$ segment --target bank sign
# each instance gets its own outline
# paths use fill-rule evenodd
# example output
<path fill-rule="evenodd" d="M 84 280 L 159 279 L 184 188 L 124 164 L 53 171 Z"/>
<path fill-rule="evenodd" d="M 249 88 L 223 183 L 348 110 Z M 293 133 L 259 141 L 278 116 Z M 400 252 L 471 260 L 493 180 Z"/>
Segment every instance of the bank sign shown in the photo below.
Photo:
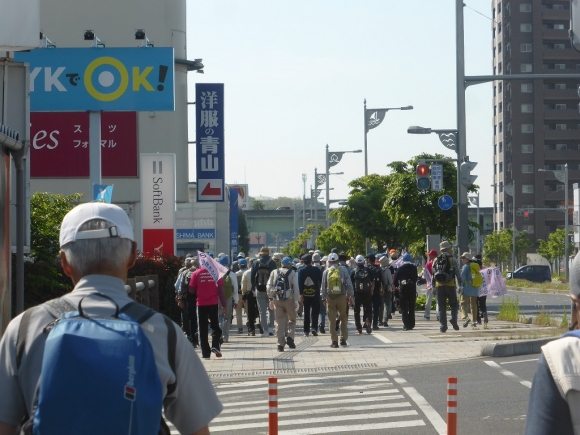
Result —
<path fill-rule="evenodd" d="M 162 48 L 65 48 L 43 49 L 15 53 L 15 60 L 30 64 L 30 99 L 31 111 L 174 111 L 174 57 L 173 48 Z"/>

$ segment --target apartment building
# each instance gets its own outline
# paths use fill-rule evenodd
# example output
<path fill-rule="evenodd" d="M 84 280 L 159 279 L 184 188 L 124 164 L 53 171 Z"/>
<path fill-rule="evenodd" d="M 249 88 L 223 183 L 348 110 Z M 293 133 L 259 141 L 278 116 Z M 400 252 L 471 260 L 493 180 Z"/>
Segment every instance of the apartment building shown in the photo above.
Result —
<path fill-rule="evenodd" d="M 557 179 L 553 171 L 563 171 L 566 163 L 568 167 L 569 202 L 572 200 L 572 184 L 580 181 L 580 121 L 578 88 L 580 79 L 552 79 L 493 81 L 493 119 L 494 199 L 493 222 L 494 230 L 513 227 L 514 221 L 513 207 L 515 202 L 515 229 L 528 232 L 535 249 L 538 239 L 544 239 L 558 228 L 564 228 L 564 184 Z M 492 0 L 493 52 L 493 74 L 576 74 L 580 74 L 580 53 L 572 48 L 569 36 L 570 12 L 570 0 L 526 0 L 520 1 Z M 568 217 L 570 226 L 573 222 L 571 213 Z"/>

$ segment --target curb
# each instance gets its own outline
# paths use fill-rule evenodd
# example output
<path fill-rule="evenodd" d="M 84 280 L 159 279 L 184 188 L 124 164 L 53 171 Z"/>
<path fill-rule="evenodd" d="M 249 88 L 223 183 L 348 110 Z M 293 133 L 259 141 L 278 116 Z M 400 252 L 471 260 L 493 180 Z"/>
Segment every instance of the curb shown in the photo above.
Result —
<path fill-rule="evenodd" d="M 517 291 L 524 292 L 532 293 L 549 294 L 560 294 L 565 295 L 569 294 L 569 290 L 561 289 L 547 289 L 543 291 L 541 288 L 527 288 L 508 286 L 506 285 L 507 290 Z"/>
<path fill-rule="evenodd" d="M 561 336 L 549 337 L 551 338 L 538 339 L 509 343 L 490 343 L 483 346 L 481 355 L 489 357 L 507 357 L 534 354 L 540 354 L 542 346 L 556 339 L 561 338 Z"/>

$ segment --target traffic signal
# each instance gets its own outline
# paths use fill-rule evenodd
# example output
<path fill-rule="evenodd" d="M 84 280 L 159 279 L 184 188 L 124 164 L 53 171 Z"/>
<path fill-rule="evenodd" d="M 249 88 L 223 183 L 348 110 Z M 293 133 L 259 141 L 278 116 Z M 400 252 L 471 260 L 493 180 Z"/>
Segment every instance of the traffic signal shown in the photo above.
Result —
<path fill-rule="evenodd" d="M 524 212 L 524 219 L 527 220 L 529 219 L 529 211 L 527 210 L 525 211 Z"/>
<path fill-rule="evenodd" d="M 466 187 L 470 187 L 478 177 L 475 175 L 471 175 L 471 170 L 473 170 L 477 164 L 477 162 L 465 161 L 460 164 L 460 181 L 462 185 Z"/>
<path fill-rule="evenodd" d="M 416 172 L 417 186 L 418 190 L 428 190 L 431 184 L 430 179 L 430 171 L 429 167 L 425 162 L 421 160 L 416 168 Z"/>

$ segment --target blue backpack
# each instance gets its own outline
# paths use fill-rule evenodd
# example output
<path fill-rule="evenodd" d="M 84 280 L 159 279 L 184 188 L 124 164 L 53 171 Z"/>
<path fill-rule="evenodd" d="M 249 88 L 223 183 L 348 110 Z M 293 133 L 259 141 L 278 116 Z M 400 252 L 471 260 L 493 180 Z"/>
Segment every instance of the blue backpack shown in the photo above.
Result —
<path fill-rule="evenodd" d="M 152 435 L 170 433 L 162 417 L 163 391 L 152 347 L 140 325 L 154 315 L 156 311 L 135 302 L 129 303 L 121 309 L 107 296 L 97 293 L 92 295 L 107 299 L 115 305 L 115 314 L 110 317 L 90 317 L 83 312 L 81 300 L 76 308 L 64 299 L 56 299 L 42 304 L 56 319 L 44 328 L 48 335 L 45 343 L 40 381 L 36 391 L 32 413 L 21 428 L 21 433 L 34 435 L 67 434 L 99 435 L 103 434 Z M 32 310 L 27 310 L 22 319 L 17 340 L 17 367 L 20 365 L 25 346 L 24 339 Z M 168 330 L 169 362 L 175 374 L 176 329 L 168 318 L 164 317 Z M 175 383 L 168 386 L 168 394 L 174 391 Z"/>

